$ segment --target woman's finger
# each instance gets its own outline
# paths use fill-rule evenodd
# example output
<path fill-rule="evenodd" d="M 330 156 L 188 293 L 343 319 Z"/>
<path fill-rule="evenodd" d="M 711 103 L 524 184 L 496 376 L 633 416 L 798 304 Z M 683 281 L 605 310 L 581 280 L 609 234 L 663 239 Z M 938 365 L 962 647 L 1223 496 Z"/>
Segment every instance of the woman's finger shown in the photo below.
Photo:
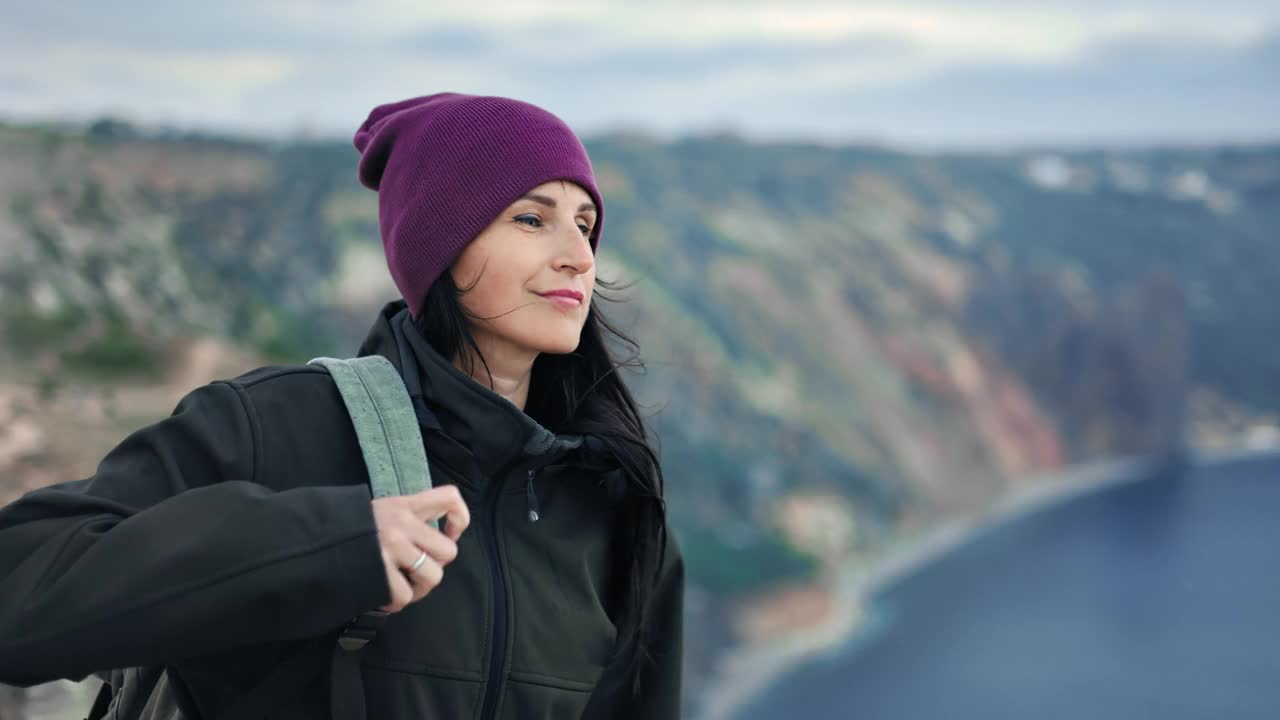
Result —
<path fill-rule="evenodd" d="M 452 484 L 447 484 L 409 495 L 404 496 L 412 512 L 424 523 L 444 517 L 444 533 L 456 542 L 463 532 L 470 525 L 470 513 L 458 487 Z"/>
<path fill-rule="evenodd" d="M 401 557 L 402 561 L 399 567 L 407 581 L 412 586 L 413 601 L 420 599 L 437 586 L 443 578 L 443 567 L 428 552 L 423 559 L 424 551 L 417 546 L 409 545 L 405 549 Z M 421 557 L 422 562 L 415 570 L 414 566 Z"/>
<path fill-rule="evenodd" d="M 408 575 L 412 585 L 415 602 L 421 599 L 440 585 L 443 579 L 444 570 L 435 560 L 428 557 L 418 569 Z"/>
<path fill-rule="evenodd" d="M 456 558 L 458 551 L 457 543 L 445 533 L 417 520 L 411 516 L 410 521 L 401 529 L 408 536 L 409 540 L 419 548 L 428 552 L 431 557 L 442 566 L 450 563 Z"/>

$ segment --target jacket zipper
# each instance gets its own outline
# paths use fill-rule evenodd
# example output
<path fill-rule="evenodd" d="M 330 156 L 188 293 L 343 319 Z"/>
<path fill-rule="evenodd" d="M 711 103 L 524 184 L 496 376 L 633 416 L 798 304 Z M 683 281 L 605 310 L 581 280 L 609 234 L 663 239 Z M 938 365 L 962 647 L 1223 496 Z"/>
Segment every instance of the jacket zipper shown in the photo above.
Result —
<path fill-rule="evenodd" d="M 527 504 L 527 518 L 529 522 L 537 522 L 540 516 L 538 510 L 537 497 L 534 491 L 533 483 L 536 471 L 536 469 L 528 469 L 526 498 Z"/>
<path fill-rule="evenodd" d="M 490 720 L 496 716 L 496 704 L 501 684 L 501 673 L 505 663 L 508 629 L 507 614 L 507 593 L 498 545 L 498 509 L 504 483 L 492 482 L 487 490 L 488 496 L 489 525 L 487 537 L 487 546 L 490 552 L 494 595 L 494 632 L 491 647 L 487 685 L 480 716 L 481 720 Z M 537 469 L 529 468 L 527 472 L 528 492 L 532 503 L 530 513 L 531 522 L 536 520 L 536 496 L 532 495 L 532 481 Z"/>

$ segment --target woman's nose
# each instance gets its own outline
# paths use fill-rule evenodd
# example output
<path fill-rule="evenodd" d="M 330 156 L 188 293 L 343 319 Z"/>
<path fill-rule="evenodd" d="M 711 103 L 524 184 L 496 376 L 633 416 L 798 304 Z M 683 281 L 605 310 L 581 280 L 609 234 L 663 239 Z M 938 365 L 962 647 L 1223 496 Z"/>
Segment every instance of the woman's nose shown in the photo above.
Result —
<path fill-rule="evenodd" d="M 589 236 L 583 234 L 576 223 L 572 227 L 572 237 L 568 240 L 569 244 L 563 257 L 563 263 L 575 268 L 580 272 L 584 272 L 592 267 L 594 263 L 594 255 L 591 249 Z"/>

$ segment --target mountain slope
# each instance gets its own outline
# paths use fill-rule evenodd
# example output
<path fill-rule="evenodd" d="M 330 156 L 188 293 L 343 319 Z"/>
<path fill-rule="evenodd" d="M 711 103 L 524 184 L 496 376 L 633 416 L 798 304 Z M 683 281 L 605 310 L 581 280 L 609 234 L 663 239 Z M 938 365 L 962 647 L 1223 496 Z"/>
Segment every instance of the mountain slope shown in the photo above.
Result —
<path fill-rule="evenodd" d="M 1218 443 L 1247 428 L 1277 426 L 1280 316 L 1269 311 L 1270 289 L 1280 285 L 1280 147 L 934 156 L 807 144 L 752 145 L 727 136 L 664 143 L 620 135 L 587 141 L 610 215 L 600 254 L 601 276 L 633 283 L 606 311 L 639 339 L 648 372 L 630 377 L 661 441 L 672 510 L 690 556 L 690 583 L 705 602 L 690 647 L 717 647 L 731 632 L 720 610 L 773 585 L 819 573 L 824 553 L 869 552 L 940 517 L 982 509 L 1024 478 L 1074 462 L 1122 454 L 1176 455 L 1184 442 Z M 176 135 L 144 137 L 119 124 L 100 123 L 86 130 L 0 125 L 0 418 L 0 480 L 6 492 L 83 474 L 128 430 L 161 415 L 192 385 L 266 363 L 353 352 L 378 306 L 395 296 L 378 243 L 376 196 L 355 182 L 356 152 L 346 143 L 255 143 Z M 825 550 L 804 541 L 825 505 L 857 532 Z M 78 420 L 85 442 L 59 443 L 59 430 Z"/>

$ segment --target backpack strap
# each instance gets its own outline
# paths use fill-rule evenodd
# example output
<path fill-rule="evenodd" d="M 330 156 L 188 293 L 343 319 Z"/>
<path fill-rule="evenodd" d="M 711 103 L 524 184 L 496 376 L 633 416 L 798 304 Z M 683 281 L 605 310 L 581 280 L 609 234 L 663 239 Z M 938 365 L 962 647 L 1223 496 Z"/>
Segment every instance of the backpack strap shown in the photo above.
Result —
<path fill-rule="evenodd" d="M 374 498 L 411 494 L 432 488 L 430 473 L 415 409 L 399 373 L 386 357 L 374 354 L 350 359 L 317 357 L 307 363 L 325 367 L 333 377 L 351 417 L 366 465 Z M 356 617 L 341 631 L 334 649 L 331 666 L 331 713 L 337 720 L 365 720 L 366 714 L 360 659 L 363 650 L 385 622 L 388 612 L 369 610 Z M 438 519 L 429 523 L 439 530 Z"/>
<path fill-rule="evenodd" d="M 334 379 L 351 417 L 365 461 L 374 498 L 412 494 L 431 488 L 431 478 L 415 410 L 400 374 L 386 357 L 376 354 L 350 359 L 319 357 L 307 362 L 326 367 Z M 438 520 L 432 520 L 432 526 L 439 530 Z"/>

